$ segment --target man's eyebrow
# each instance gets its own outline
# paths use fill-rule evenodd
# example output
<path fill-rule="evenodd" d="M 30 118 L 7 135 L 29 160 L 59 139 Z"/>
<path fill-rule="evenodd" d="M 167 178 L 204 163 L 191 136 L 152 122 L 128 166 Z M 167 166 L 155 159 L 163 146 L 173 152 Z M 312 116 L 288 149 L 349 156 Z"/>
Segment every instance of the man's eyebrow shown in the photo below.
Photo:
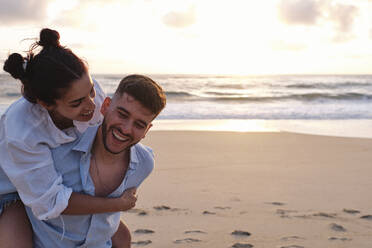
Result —
<path fill-rule="evenodd" d="M 86 97 L 81 97 L 81 98 L 74 100 L 70 101 L 69 104 L 77 103 L 77 102 L 81 101 Z M 90 93 L 91 92 L 94 86 L 95 85 L 92 85 L 91 89 Z"/>
<path fill-rule="evenodd" d="M 130 115 L 130 112 L 125 109 L 124 107 L 118 106 L 117 105 L 117 109 L 120 111 L 124 112 L 128 115 Z M 148 123 L 142 120 L 138 119 L 137 121 L 142 123 L 143 125 L 147 126 L 148 124 Z"/>

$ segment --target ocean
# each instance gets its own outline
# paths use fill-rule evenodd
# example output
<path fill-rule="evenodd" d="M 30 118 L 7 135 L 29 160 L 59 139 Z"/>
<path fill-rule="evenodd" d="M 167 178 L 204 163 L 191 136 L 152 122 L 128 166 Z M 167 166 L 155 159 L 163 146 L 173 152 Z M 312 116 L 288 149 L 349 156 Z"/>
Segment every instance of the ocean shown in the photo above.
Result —
<path fill-rule="evenodd" d="M 165 89 L 167 97 L 167 106 L 157 119 L 157 130 L 213 130 L 236 131 L 288 131 L 341 136 L 362 137 L 372 137 L 372 75 L 280 75 L 258 76 L 230 76 L 208 75 L 149 75 Z M 11 103 L 20 97 L 20 83 L 5 74 L 0 74 L 0 113 L 4 112 Z M 126 75 L 106 75 L 98 74 L 92 76 L 99 82 L 107 95 L 111 96 L 114 92 L 118 83 Z"/>

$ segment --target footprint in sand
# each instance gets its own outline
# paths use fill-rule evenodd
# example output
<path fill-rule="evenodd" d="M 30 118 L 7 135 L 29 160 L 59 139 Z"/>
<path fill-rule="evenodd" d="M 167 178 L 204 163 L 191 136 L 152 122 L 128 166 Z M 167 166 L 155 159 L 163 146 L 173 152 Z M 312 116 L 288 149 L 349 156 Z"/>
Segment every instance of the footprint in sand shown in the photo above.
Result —
<path fill-rule="evenodd" d="M 331 223 L 330 226 L 331 229 L 338 232 L 344 232 L 348 231 L 342 226 L 334 223 Z"/>
<path fill-rule="evenodd" d="M 192 230 L 190 231 L 186 231 L 183 233 L 188 234 L 196 233 L 199 234 L 206 234 L 206 232 L 198 230 Z"/>
<path fill-rule="evenodd" d="M 134 233 L 139 234 L 150 234 L 154 233 L 154 231 L 149 229 L 138 229 L 134 231 Z"/>
<path fill-rule="evenodd" d="M 287 246 L 282 246 L 279 248 L 305 248 L 303 246 L 295 245 L 291 245 Z"/>
<path fill-rule="evenodd" d="M 321 212 L 313 214 L 313 216 L 319 217 L 334 218 L 338 215 L 334 213 L 328 213 Z"/>
<path fill-rule="evenodd" d="M 343 212 L 350 214 L 357 214 L 361 212 L 359 210 L 349 209 L 343 209 Z"/>
<path fill-rule="evenodd" d="M 365 215 L 360 217 L 361 219 L 372 220 L 372 215 Z"/>
<path fill-rule="evenodd" d="M 352 239 L 347 238 L 343 237 L 345 238 L 331 237 L 327 240 L 334 241 L 351 241 Z"/>
<path fill-rule="evenodd" d="M 280 202 L 265 202 L 265 204 L 268 204 L 278 206 L 282 206 L 287 204 Z"/>
<path fill-rule="evenodd" d="M 126 212 L 131 213 L 137 213 L 139 215 L 147 215 L 147 212 L 145 210 L 139 209 L 129 209 L 131 210 L 127 210 Z"/>
<path fill-rule="evenodd" d="M 250 244 L 236 243 L 231 247 L 234 248 L 250 248 L 254 247 L 254 246 Z"/>
<path fill-rule="evenodd" d="M 294 216 L 294 217 L 306 219 L 310 219 L 314 217 L 332 218 L 336 218 L 337 216 L 338 215 L 334 213 L 330 213 L 318 212 L 320 213 L 316 213 L 307 215 L 298 215 Z"/>
<path fill-rule="evenodd" d="M 225 207 L 216 206 L 214 207 L 215 209 L 224 210 L 231 209 L 231 207 Z"/>
<path fill-rule="evenodd" d="M 313 215 L 309 215 L 303 214 L 305 215 L 297 215 L 293 216 L 296 218 L 309 219 L 310 219 L 314 216 Z"/>
<path fill-rule="evenodd" d="M 277 208 L 276 213 L 280 215 L 280 217 L 285 218 L 290 218 L 289 214 L 292 213 L 296 213 L 299 211 L 293 210 L 286 210 L 282 209 L 278 209 Z"/>
<path fill-rule="evenodd" d="M 179 211 L 184 211 L 186 212 L 190 209 L 188 209 L 172 208 L 168 206 L 164 205 L 159 205 L 161 206 L 154 206 L 153 208 L 158 211 L 170 211 L 174 212 Z"/>
<path fill-rule="evenodd" d="M 244 231 L 236 230 L 232 232 L 231 235 L 240 236 L 249 236 L 252 234 L 246 231 Z"/>
<path fill-rule="evenodd" d="M 156 210 L 170 210 L 171 208 L 171 207 L 163 205 L 159 206 L 152 207 Z"/>
<path fill-rule="evenodd" d="M 205 215 L 216 215 L 216 213 L 214 212 L 207 211 L 203 211 L 204 212 L 201 214 Z"/>
<path fill-rule="evenodd" d="M 283 241 L 288 241 L 301 240 L 305 240 L 305 238 L 297 236 L 290 236 L 288 237 L 284 237 L 280 239 Z"/>
<path fill-rule="evenodd" d="M 186 239 L 181 239 L 173 241 L 173 243 L 179 244 L 182 243 L 190 243 L 201 242 L 202 240 L 191 238 L 184 238 Z"/>
<path fill-rule="evenodd" d="M 150 240 L 147 240 L 143 241 L 131 242 L 133 245 L 144 246 L 151 244 L 153 242 Z"/>

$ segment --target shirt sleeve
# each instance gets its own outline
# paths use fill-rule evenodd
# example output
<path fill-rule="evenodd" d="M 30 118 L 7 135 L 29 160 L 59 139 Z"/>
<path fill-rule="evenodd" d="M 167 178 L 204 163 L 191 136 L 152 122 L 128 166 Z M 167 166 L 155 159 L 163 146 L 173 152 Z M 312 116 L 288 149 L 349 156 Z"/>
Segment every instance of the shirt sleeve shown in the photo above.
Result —
<path fill-rule="evenodd" d="M 64 210 L 68 206 L 68 202 L 72 192 L 71 188 L 65 187 L 62 183 L 62 176 L 57 174 L 54 165 L 51 152 L 47 145 L 43 144 L 39 144 L 31 148 L 22 142 L 11 140 L 13 141 L 5 141 L 8 152 L 2 153 L 5 155 L 1 163 L 4 171 L 17 190 L 20 197 L 25 205 L 29 206 L 36 217 L 41 220 L 51 219 L 59 216 Z"/>

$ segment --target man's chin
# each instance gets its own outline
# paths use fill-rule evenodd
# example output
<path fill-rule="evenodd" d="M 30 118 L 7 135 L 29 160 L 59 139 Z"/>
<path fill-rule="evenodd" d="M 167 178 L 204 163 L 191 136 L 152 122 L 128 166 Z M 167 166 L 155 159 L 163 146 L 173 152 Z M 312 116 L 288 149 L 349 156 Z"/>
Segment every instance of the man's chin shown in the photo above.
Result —
<path fill-rule="evenodd" d="M 121 153 L 130 149 L 130 148 L 133 144 L 130 145 L 123 148 L 118 148 L 114 149 L 116 148 L 111 147 L 104 143 L 105 150 L 110 153 L 116 155 Z"/>

